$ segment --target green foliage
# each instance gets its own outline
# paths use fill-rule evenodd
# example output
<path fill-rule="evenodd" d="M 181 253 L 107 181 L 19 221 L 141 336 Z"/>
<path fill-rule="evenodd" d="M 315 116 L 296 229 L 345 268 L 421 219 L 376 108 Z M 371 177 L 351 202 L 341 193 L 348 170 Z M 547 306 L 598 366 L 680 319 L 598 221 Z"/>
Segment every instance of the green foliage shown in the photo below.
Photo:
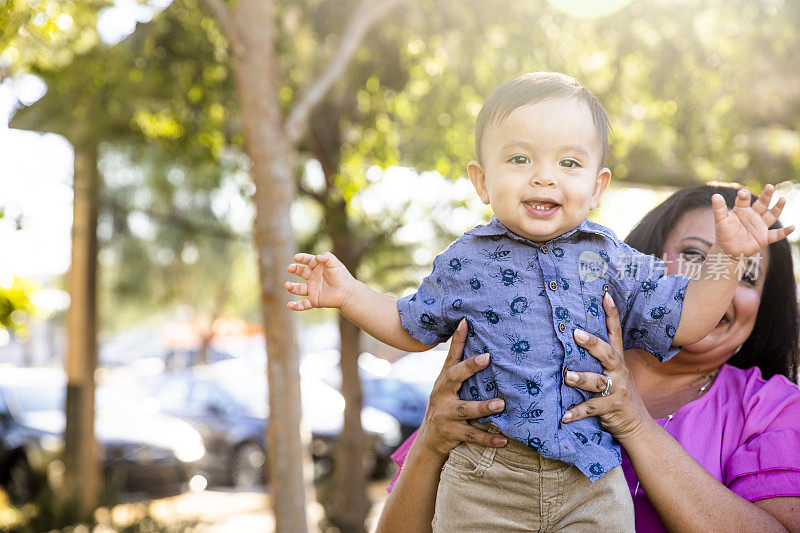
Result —
<path fill-rule="evenodd" d="M 394 238 L 406 206 L 376 213 L 363 200 L 382 175 L 367 170 L 401 164 L 459 180 L 473 154 L 473 125 L 482 102 L 498 84 L 525 71 L 558 70 L 577 77 L 601 98 L 613 124 L 609 162 L 616 181 L 677 186 L 713 179 L 737 180 L 757 187 L 766 181 L 797 180 L 800 166 L 800 74 L 795 67 L 800 11 L 798 3 L 707 0 L 638 0 L 607 17 L 579 19 L 563 13 L 544 0 L 515 3 L 511 10 L 506 0 L 415 1 L 398 10 L 372 31 L 345 73 L 314 112 L 309 133 L 302 141 L 300 164 L 314 158 L 320 163 L 325 180 L 314 184 L 298 170 L 307 222 L 301 237 L 308 249 L 330 248 L 337 234 L 353 245 L 366 276 L 390 288 L 404 287 L 417 243 Z M 41 74 L 50 89 L 42 101 L 16 116 L 14 125 L 63 133 L 76 145 L 88 137 L 101 140 L 101 163 L 107 182 L 102 219 L 104 290 L 116 303 L 108 318 L 124 324 L 130 316 L 182 302 L 204 309 L 218 308 L 220 286 L 235 284 L 230 299 L 242 302 L 244 311 L 257 317 L 256 274 L 247 234 L 212 206 L 223 190 L 237 190 L 245 203 L 251 194 L 229 47 L 226 38 L 198 0 L 177 0 L 120 44 L 108 49 L 89 37 L 101 2 L 60 2 L 58 13 L 42 1 L 28 14 L 19 0 L 7 1 L 0 7 L 1 51 L 39 34 L 17 30 L 32 25 L 37 12 L 46 12 L 50 32 L 63 11 L 76 21 L 68 31 L 34 41 L 43 49 L 68 42 L 70 69 L 44 53 L 41 61 L 16 57 L 12 63 Z M 337 49 L 345 20 L 359 4 L 358 0 L 299 2 L 277 1 L 277 51 L 281 103 L 286 113 Z M 145 235 L 132 230 L 138 220 L 152 227 Z M 453 228 L 435 220 L 445 240 Z M 444 212 L 464 205 L 461 197 Z"/>
<path fill-rule="evenodd" d="M 22 338 L 27 338 L 29 331 L 29 319 L 33 316 L 35 309 L 31 299 L 32 295 L 38 288 L 37 284 L 32 281 L 11 275 L 7 276 L 0 280 L 0 327 Z"/>
<path fill-rule="evenodd" d="M 78 525 L 93 526 L 96 522 L 93 512 L 82 512 L 78 493 L 67 493 L 53 489 L 49 485 L 45 485 L 36 494 L 33 500 L 25 504 L 19 510 L 10 504 L 3 493 L 0 497 L 0 515 L 5 518 L 0 524 L 1 530 L 22 533 L 30 533 L 44 531 L 60 530 Z M 105 489 L 101 498 L 107 499 L 109 494 Z"/>
<path fill-rule="evenodd" d="M 93 47 L 98 41 L 96 26 L 98 12 L 101 8 L 112 4 L 112 0 L 1 0 L 0 5 L 0 81 L 6 75 L 14 75 L 25 72 L 28 68 L 39 69 L 61 68 L 69 64 L 76 54 L 84 53 Z"/>
<path fill-rule="evenodd" d="M 545 0 L 516 4 L 511 11 L 503 1 L 465 2 L 446 6 L 435 3 L 408 16 L 417 36 L 409 40 L 408 55 L 417 59 L 407 89 L 394 98 L 403 161 L 420 168 L 434 168 L 451 177 L 462 175 L 465 164 L 472 156 L 472 126 L 481 102 L 500 83 L 526 71 L 553 70 L 573 75 L 594 91 L 608 111 L 613 125 L 611 167 L 617 180 L 656 185 L 683 185 L 715 179 L 731 179 L 753 184 L 799 178 L 800 140 L 795 133 L 800 122 L 800 76 L 795 65 L 800 7 L 797 3 L 737 1 L 733 2 L 690 0 L 677 4 L 655 0 L 640 0 L 610 16 L 594 19 L 577 19 L 558 11 Z"/>
<path fill-rule="evenodd" d="M 214 315 L 234 309 L 246 316 L 257 316 L 255 262 L 251 256 L 248 233 L 240 234 L 231 229 L 230 213 L 224 211 L 225 202 L 238 199 L 241 204 L 250 192 L 245 160 L 228 147 L 241 143 L 241 136 L 229 112 L 234 97 L 227 46 L 218 29 L 193 0 L 176 0 L 168 9 L 115 47 L 98 45 L 83 54 L 74 56 L 68 69 L 53 64 L 33 65 L 28 68 L 42 77 L 49 88 L 47 94 L 34 106 L 20 110 L 11 121 L 14 127 L 56 132 L 66 136 L 77 150 L 100 142 L 100 168 L 107 184 L 101 196 L 101 299 L 115 305 L 100 305 L 102 327 L 113 329 L 178 304 L 188 304 L 197 312 Z M 252 284 L 245 290 L 240 284 L 245 279 Z M 237 284 L 229 283 L 236 274 Z"/>
<path fill-rule="evenodd" d="M 232 62 L 226 41 L 210 16 L 206 15 L 196 0 L 175 0 L 169 7 L 119 45 L 126 50 L 128 56 L 121 67 L 131 82 L 127 93 L 136 97 L 131 123 L 133 130 L 143 135 L 145 141 L 155 140 L 182 157 L 201 162 L 219 162 L 223 157 L 226 147 L 243 145 L 236 115 L 235 93 L 231 68 Z"/>
<path fill-rule="evenodd" d="M 117 502 L 116 496 L 108 487 L 104 487 L 100 507 L 89 513 L 80 513 L 79 499 L 75 494 L 67 495 L 47 487 L 38 493 L 35 499 L 19 508 L 13 507 L 4 491 L 0 490 L 0 531 L 19 533 L 31 533 L 43 531 L 76 531 L 76 526 L 83 525 L 87 532 L 97 526 L 104 530 L 111 530 L 123 533 L 176 533 L 194 530 L 200 523 L 196 520 L 180 520 L 167 523 L 151 515 L 147 508 L 124 523 L 116 523 L 110 510 Z"/>
<path fill-rule="evenodd" d="M 248 178 L 240 162 L 227 162 L 222 168 L 208 161 L 202 164 L 178 157 L 159 144 L 137 148 L 109 147 L 101 159 L 101 168 L 107 177 L 104 205 L 99 228 L 103 250 L 100 257 L 105 275 L 101 277 L 103 297 L 116 303 L 105 316 L 104 327 L 111 330 L 136 322 L 179 304 L 189 306 L 194 312 L 214 317 L 227 312 L 250 318 L 258 316 L 255 266 L 248 233 L 240 234 L 232 229 L 231 213 L 222 209 L 247 189 Z M 217 172 L 226 173 L 220 184 Z"/>

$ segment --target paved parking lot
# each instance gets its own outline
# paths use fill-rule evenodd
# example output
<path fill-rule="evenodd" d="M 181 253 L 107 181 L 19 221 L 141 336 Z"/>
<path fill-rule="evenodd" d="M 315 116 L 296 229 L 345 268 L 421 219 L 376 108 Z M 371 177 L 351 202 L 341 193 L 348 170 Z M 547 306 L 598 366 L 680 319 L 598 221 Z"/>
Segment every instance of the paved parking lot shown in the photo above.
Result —
<path fill-rule="evenodd" d="M 269 533 L 275 531 L 275 522 L 271 510 L 271 499 L 268 493 L 260 492 L 240 492 L 228 490 L 217 489 L 186 493 L 158 499 L 133 501 L 117 505 L 107 513 L 103 513 L 98 517 L 101 523 L 123 526 L 141 519 L 148 514 L 159 522 L 176 525 L 185 524 L 186 530 L 200 533 L 247 532 Z M 373 503 L 368 519 L 369 531 L 374 528 L 386 497 L 387 480 L 372 481 L 368 486 L 368 496 Z M 310 531 L 320 531 L 315 527 L 323 517 L 323 509 L 316 501 L 308 505 Z M 97 531 L 101 533 L 112 530 L 100 526 Z"/>

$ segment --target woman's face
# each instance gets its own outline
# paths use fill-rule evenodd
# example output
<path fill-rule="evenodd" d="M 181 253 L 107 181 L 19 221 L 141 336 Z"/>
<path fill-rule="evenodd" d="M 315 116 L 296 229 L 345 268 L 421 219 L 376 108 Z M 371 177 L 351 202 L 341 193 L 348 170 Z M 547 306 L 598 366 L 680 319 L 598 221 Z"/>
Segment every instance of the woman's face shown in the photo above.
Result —
<path fill-rule="evenodd" d="M 746 268 L 736 272 L 742 275 L 731 302 L 723 317 L 711 332 L 703 339 L 690 345 L 684 346 L 682 352 L 675 359 L 689 357 L 696 362 L 696 356 L 702 356 L 704 361 L 720 364 L 728 360 L 750 335 L 753 329 L 760 301 L 769 259 L 768 248 L 763 248 L 761 252 L 748 259 Z M 715 239 L 714 220 L 713 213 L 710 207 L 695 209 L 685 214 L 668 236 L 663 246 L 663 254 L 667 264 L 667 271 L 671 274 L 683 273 L 688 275 L 696 267 L 696 263 L 704 261 Z"/>

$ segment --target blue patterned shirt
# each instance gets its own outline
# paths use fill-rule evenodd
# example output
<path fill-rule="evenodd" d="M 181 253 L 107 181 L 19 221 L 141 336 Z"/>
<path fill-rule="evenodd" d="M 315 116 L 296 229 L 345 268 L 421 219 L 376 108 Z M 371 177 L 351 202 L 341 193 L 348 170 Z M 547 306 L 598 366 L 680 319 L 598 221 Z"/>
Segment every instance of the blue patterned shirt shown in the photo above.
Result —
<path fill-rule="evenodd" d="M 593 396 L 563 383 L 564 370 L 603 372 L 601 364 L 573 341 L 572 330 L 578 327 L 608 341 L 602 302 L 604 292 L 610 292 L 619 309 L 625 349 L 638 348 L 648 351 L 664 362 L 679 350 L 671 345 L 680 317 L 688 277 L 666 275 L 662 260 L 640 253 L 618 240 L 610 229 L 586 220 L 573 230 L 540 245 L 512 233 L 494 216 L 490 222 L 468 231 L 434 259 L 432 274 L 425 278 L 417 292 L 397 301 L 403 329 L 422 343 L 435 344 L 448 340 L 463 317 L 470 323 L 464 357 L 490 352 L 491 365 L 463 383 L 459 393 L 463 400 L 482 400 L 497 397 L 505 399 L 505 412 L 479 420 L 496 424 L 504 434 L 521 441 L 546 457 L 576 465 L 592 482 L 621 463 L 619 447 L 611 435 L 602 429 L 597 416 L 563 425 L 559 422 L 565 411 Z"/>

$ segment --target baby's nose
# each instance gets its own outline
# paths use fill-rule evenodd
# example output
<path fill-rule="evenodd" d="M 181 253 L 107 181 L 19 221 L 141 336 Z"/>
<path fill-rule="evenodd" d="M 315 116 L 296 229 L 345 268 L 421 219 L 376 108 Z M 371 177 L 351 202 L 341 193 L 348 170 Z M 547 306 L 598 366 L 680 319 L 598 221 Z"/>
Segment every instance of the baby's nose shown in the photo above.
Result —
<path fill-rule="evenodd" d="M 557 185 L 557 181 L 553 173 L 550 169 L 544 168 L 538 168 L 540 169 L 535 169 L 531 177 L 531 185 L 535 186 L 546 187 L 551 187 Z"/>

